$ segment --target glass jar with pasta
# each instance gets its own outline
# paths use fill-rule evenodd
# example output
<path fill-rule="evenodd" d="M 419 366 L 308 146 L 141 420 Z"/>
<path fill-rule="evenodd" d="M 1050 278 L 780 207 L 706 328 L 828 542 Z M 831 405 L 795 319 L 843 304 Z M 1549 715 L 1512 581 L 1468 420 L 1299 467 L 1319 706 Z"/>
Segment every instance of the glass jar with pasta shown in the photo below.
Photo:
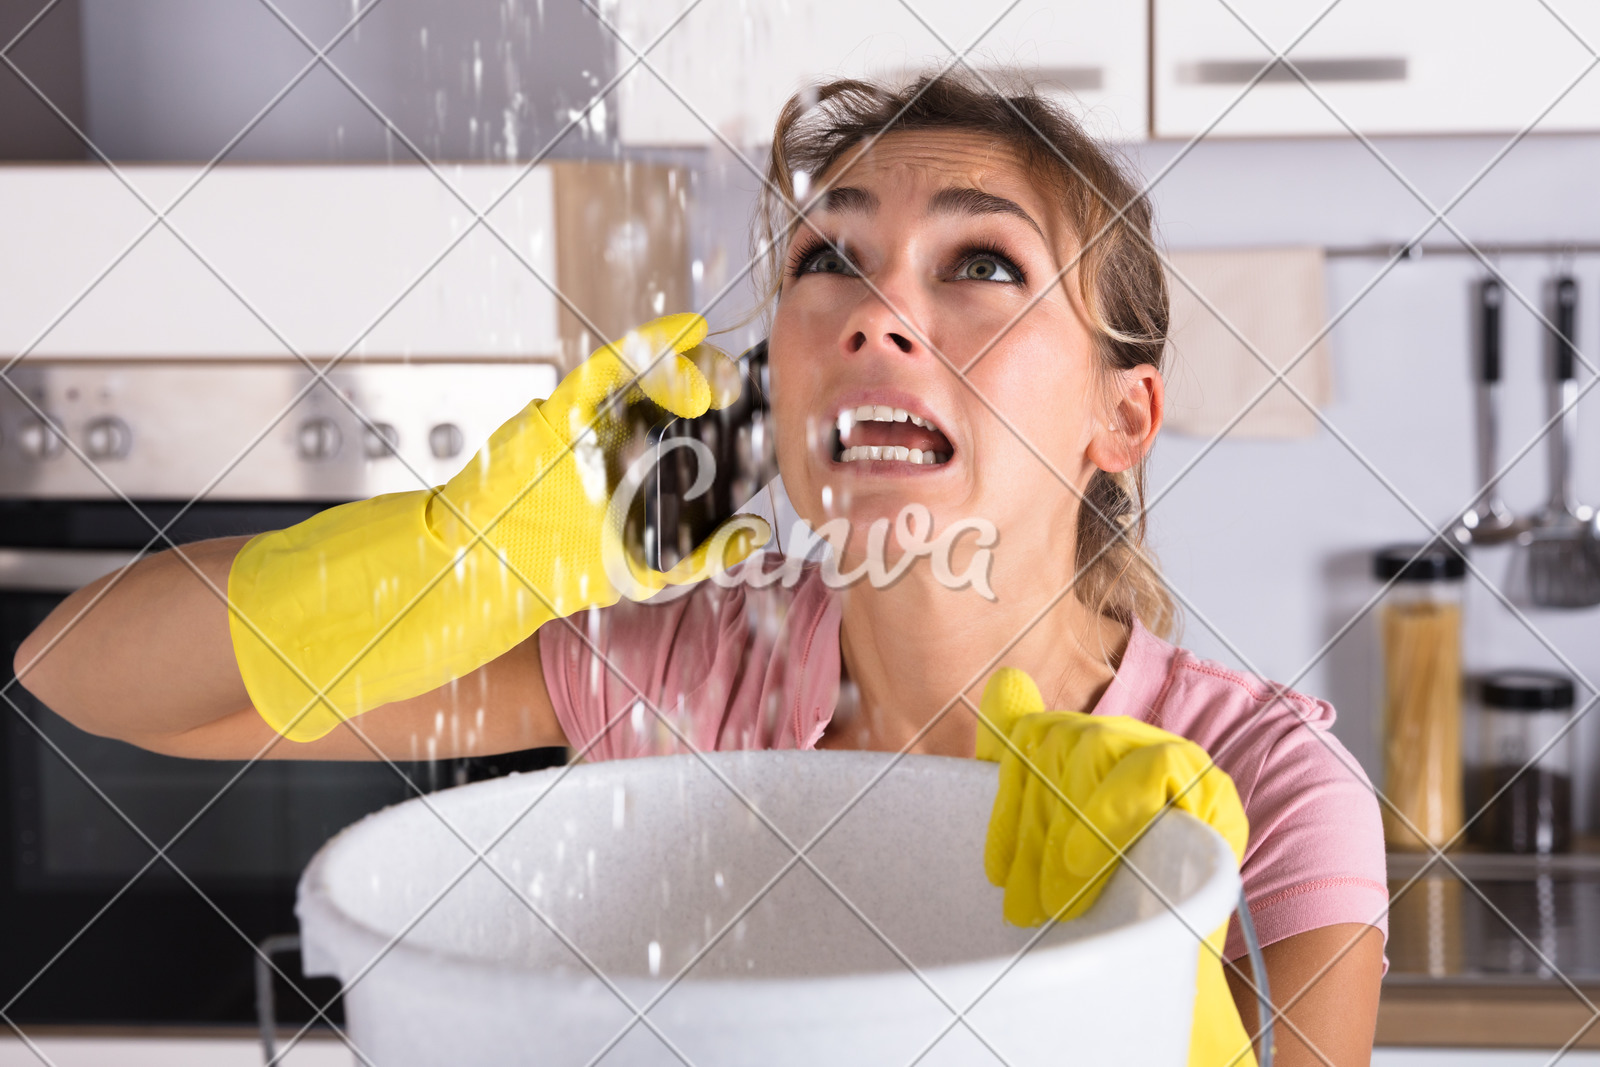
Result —
<path fill-rule="evenodd" d="M 1382 550 L 1374 557 L 1374 576 L 1390 585 L 1378 612 L 1384 670 L 1382 699 L 1385 803 L 1382 807 L 1386 841 L 1392 850 L 1415 851 L 1446 844 L 1460 832 L 1463 821 L 1462 778 L 1462 722 L 1461 605 L 1465 560 L 1456 546 L 1439 543 L 1428 545 L 1397 545 Z"/>

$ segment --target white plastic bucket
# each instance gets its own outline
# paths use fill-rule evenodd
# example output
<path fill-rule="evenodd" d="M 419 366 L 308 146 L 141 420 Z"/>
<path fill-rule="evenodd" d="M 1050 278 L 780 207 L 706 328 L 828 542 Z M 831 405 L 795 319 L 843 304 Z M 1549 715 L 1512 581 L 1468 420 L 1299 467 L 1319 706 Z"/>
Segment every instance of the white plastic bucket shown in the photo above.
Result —
<path fill-rule="evenodd" d="M 514 776 L 409 801 L 348 827 L 317 854 L 301 879 L 298 904 L 307 973 L 335 975 L 346 983 L 347 1034 L 373 1067 L 480 1064 L 687 1064 L 697 1067 L 805 1065 L 1184 1065 L 1199 947 L 1196 936 L 1221 926 L 1237 900 L 1240 882 L 1226 843 L 1185 812 L 1169 812 L 1130 853 L 1131 861 L 1183 916 L 1183 921 L 1129 870 L 1119 870 L 1088 914 L 1042 934 L 1003 923 L 1002 894 L 983 875 L 983 844 L 997 779 L 995 765 L 969 760 L 822 752 L 756 752 L 632 760 Z M 802 865 L 768 822 L 800 849 L 831 822 Z M 474 859 L 463 839 L 484 852 L 504 880 Z"/>

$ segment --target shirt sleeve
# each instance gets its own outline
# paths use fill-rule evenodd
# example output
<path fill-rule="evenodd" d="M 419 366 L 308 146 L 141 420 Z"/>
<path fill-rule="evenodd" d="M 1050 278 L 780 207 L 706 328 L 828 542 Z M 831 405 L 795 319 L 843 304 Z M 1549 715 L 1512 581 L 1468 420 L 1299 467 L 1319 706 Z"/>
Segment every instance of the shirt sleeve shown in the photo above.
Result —
<path fill-rule="evenodd" d="M 1275 724 L 1278 731 L 1244 800 L 1251 827 L 1250 841 L 1241 870 L 1245 893 L 1260 943 L 1265 945 L 1324 926 L 1354 922 L 1377 927 L 1387 940 L 1388 895 L 1385 852 L 1378 803 L 1367 775 L 1326 725 L 1332 714 L 1299 716 L 1297 704 L 1321 704 L 1298 696 Z M 1237 922 L 1231 924 L 1225 955 L 1235 959 L 1246 952 Z"/>

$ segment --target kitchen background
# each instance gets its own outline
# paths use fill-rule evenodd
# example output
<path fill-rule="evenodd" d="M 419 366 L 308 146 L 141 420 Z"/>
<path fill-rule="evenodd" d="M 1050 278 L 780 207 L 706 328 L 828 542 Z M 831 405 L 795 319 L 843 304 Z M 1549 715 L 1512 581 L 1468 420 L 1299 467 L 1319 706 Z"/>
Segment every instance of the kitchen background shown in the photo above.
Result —
<path fill-rule="evenodd" d="M 1424 252 L 1392 264 L 1387 253 L 1423 233 L 1432 211 L 1450 202 L 1449 221 L 1478 246 L 1542 246 L 1492 255 L 1509 285 L 1542 310 L 1554 275 L 1569 272 L 1581 286 L 1575 345 L 1591 364 L 1600 352 L 1600 211 L 1600 75 L 1590 71 L 1528 135 L 1507 143 L 1596 62 L 1600 13 L 1578 4 L 1342 0 L 1292 54 L 1374 60 L 1365 73 L 1329 69 L 1321 90 L 1370 142 L 1354 137 L 1294 81 L 1269 77 L 1192 146 L 1268 55 L 1217 0 L 1162 0 L 1147 4 L 1022 3 L 984 43 L 979 66 L 1023 68 L 1076 92 L 1095 124 L 1152 178 L 1160 232 L 1170 249 L 1328 248 L 1322 298 L 1329 313 L 1349 308 L 1329 337 L 1324 425 L 1281 440 L 1165 434 L 1151 466 L 1153 540 L 1173 586 L 1189 604 L 1184 642 L 1199 653 L 1294 684 L 1340 709 L 1336 732 L 1376 781 L 1381 781 L 1377 620 L 1368 618 L 1317 655 L 1376 590 L 1370 555 L 1381 544 L 1422 540 L 1461 511 L 1473 496 L 1473 294 L 1487 273 L 1441 225 L 1426 232 Z M 650 58 L 725 137 L 719 141 L 643 68 L 585 116 L 581 110 L 633 57 L 579 2 L 384 0 L 328 53 L 350 80 L 455 181 L 486 194 L 576 118 L 546 159 L 650 163 L 684 184 L 686 279 L 659 282 L 675 308 L 691 292 L 716 327 L 736 324 L 753 297 L 740 278 L 757 181 L 735 153 L 760 161 L 764 126 L 803 74 L 914 69 L 943 49 L 901 4 L 764 4 L 703 0 Z M 7 56 L 156 201 L 195 175 L 309 61 L 311 53 L 260 0 L 61 0 Z M 173 215 L 217 259 L 251 279 L 306 353 L 332 355 L 439 242 L 430 229 L 377 284 L 359 252 L 330 268 L 323 243 L 384 172 L 402 171 L 391 205 L 439 196 L 406 149 L 334 75 L 316 67 L 228 152 L 212 188 L 241 188 L 236 164 L 349 164 L 352 185 L 321 179 L 301 193 L 317 221 L 299 230 L 205 214 L 207 183 Z M 283 347 L 158 232 L 38 344 L 34 357 L 284 356 Z M 22 197 L 0 207 L 13 248 L 0 294 L 0 358 L 22 350 L 150 216 L 95 163 L 84 164 L 82 198 L 59 198 L 57 217 Z M 1516 547 L 1474 548 L 1474 564 L 1517 604 L 1514 612 L 1477 578 L 1466 579 L 1464 655 L 1467 671 L 1540 666 L 1600 679 L 1600 612 L 1535 609 L 1518 589 Z M 497 303 L 457 331 L 404 311 L 356 350 L 360 357 L 527 355 L 568 361 L 587 346 L 549 314 L 506 313 L 521 301 L 549 301 L 509 256 L 487 250 L 477 267 L 493 276 Z M 1546 420 L 1546 331 L 1530 309 L 1507 293 L 1502 456 L 1523 448 Z M 0 70 L 0 157 L 21 163 L 85 161 L 84 145 L 7 70 Z M 1600 727 L 1591 714 L 1575 730 L 1576 827 L 1590 836 L 1600 829 Z M 1600 400 L 1589 394 L 1579 405 L 1578 500 L 1600 503 Z M 361 5 L 283 0 L 276 8 L 318 46 L 335 36 Z M 1269 41 L 1286 42 L 1322 5 L 1235 4 Z M 611 0 L 599 8 L 636 45 L 664 29 L 676 9 Z M 1547 497 L 1542 443 L 1510 470 L 1503 493 L 1520 515 Z M 952 43 L 972 38 L 979 14 L 948 2 L 913 6 Z M 540 247 L 537 193 L 518 221 L 533 258 L 559 272 L 572 252 Z M 1169 374 L 1184 403 L 1202 403 L 1208 385 L 1178 349 Z M 0 5 L 0 41 L 10 40 L 42 5 L 13 0 Z M 320 272 L 317 307 L 304 307 L 305 288 L 270 283 L 298 271 Z M 627 261 L 627 233 L 582 255 L 606 263 Z M 1424 1040 L 1391 1028 L 1394 1044 L 1444 1043 L 1438 1008 Z M 1253 62 L 1242 75 L 1200 69 L 1217 58 Z M 1563 926 L 1563 936 L 1596 938 L 1600 928 Z M 1578 1026 L 1589 1016 L 1574 1000 L 1562 1009 Z M 759 336 L 745 325 L 728 348 Z M 1595 694 L 1579 680 L 1578 707 Z"/>

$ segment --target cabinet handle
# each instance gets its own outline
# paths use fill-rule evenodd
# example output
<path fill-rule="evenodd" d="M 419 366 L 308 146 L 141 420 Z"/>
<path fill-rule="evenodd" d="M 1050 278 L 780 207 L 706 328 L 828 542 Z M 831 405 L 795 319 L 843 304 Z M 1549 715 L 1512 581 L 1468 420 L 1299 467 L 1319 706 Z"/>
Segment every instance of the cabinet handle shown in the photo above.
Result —
<path fill-rule="evenodd" d="M 1104 66 L 1025 67 L 1019 70 L 982 67 L 975 68 L 979 74 L 993 80 L 1002 88 L 1022 75 L 1032 87 L 1053 87 L 1075 92 L 1099 90 L 1104 89 L 1105 77 Z M 906 68 L 899 71 L 891 80 L 902 82 L 910 82 L 923 73 L 920 69 Z"/>
<path fill-rule="evenodd" d="M 1328 58 L 1291 58 L 1295 67 L 1311 82 L 1404 82 L 1408 76 L 1408 61 L 1406 57 Z M 1263 65 L 1261 60 L 1203 60 L 1177 64 L 1177 79 L 1180 84 L 1203 85 L 1243 85 L 1256 78 Z M 1260 83 L 1299 83 L 1295 74 L 1283 61 L 1275 61 L 1260 79 Z"/>
<path fill-rule="evenodd" d="M 1032 80 L 1035 86 L 1045 85 L 1056 86 L 1072 91 L 1101 90 L 1104 86 L 1104 68 L 1099 66 L 1074 66 L 1070 67 L 1042 67 L 1032 70 Z"/>

